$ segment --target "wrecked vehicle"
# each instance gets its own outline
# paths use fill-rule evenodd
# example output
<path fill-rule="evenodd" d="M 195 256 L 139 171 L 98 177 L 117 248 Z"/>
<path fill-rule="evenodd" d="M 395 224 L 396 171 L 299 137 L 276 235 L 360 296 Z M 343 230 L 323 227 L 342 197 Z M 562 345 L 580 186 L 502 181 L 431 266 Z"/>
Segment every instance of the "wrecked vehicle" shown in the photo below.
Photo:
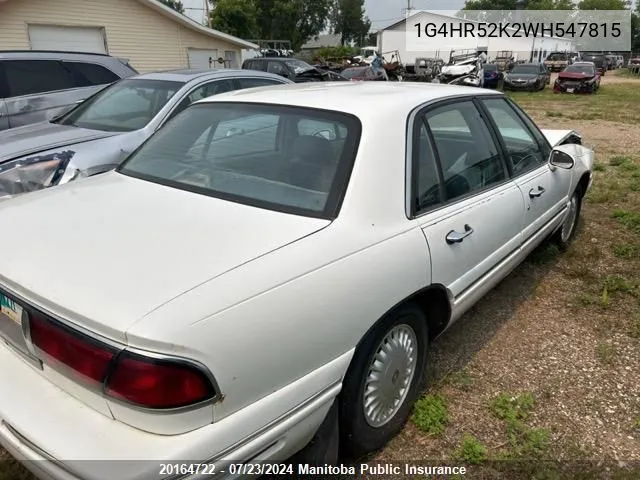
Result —
<path fill-rule="evenodd" d="M 479 71 L 481 67 L 480 62 L 480 54 L 474 50 L 467 50 L 460 53 L 453 52 L 452 50 L 449 63 L 441 68 L 437 83 L 451 83 L 463 77 L 467 78 Z"/>
<path fill-rule="evenodd" d="M 498 51 L 493 63 L 497 65 L 500 72 L 504 72 L 509 70 L 514 62 L 515 57 L 513 51 Z"/>
<path fill-rule="evenodd" d="M 600 88 L 600 74 L 593 62 L 577 62 L 567 67 L 563 72 L 561 72 L 555 82 L 553 90 L 556 93 L 594 93 Z"/>
<path fill-rule="evenodd" d="M 581 61 L 594 63 L 595 66 L 601 76 L 604 76 L 608 70 L 608 61 L 606 55 L 601 53 L 595 52 L 581 52 Z"/>
<path fill-rule="evenodd" d="M 218 69 L 209 71 L 182 70 L 144 74 L 119 81 L 98 92 L 68 112 L 49 121 L 32 124 L 0 132 L 0 199 L 7 199 L 13 196 L 65 183 L 111 170 L 121 163 L 132 151 L 136 149 L 155 131 L 193 102 L 217 94 L 239 89 L 288 83 L 292 83 L 280 76 L 263 72 Z"/>
<path fill-rule="evenodd" d="M 516 64 L 511 71 L 503 74 L 503 90 L 519 90 L 536 91 L 543 90 L 550 81 L 550 73 L 543 64 L 535 63 Z"/>
<path fill-rule="evenodd" d="M 306 62 L 295 58 L 277 57 L 270 57 L 266 58 L 254 58 L 243 61 L 242 70 L 252 70 L 272 73 L 288 79 L 296 83 L 300 83 L 324 81 L 334 81 L 345 80 L 335 72 L 331 72 L 337 75 L 331 75 L 328 70 L 317 68 L 312 66 Z"/>
<path fill-rule="evenodd" d="M 342 71 L 341 75 L 348 80 L 353 81 L 386 81 L 387 79 L 382 72 L 377 72 L 370 66 L 361 66 L 357 67 L 351 67 L 346 69 Z"/>
<path fill-rule="evenodd" d="M 567 52 L 551 52 L 547 57 L 544 62 L 545 67 L 552 72 L 559 72 L 565 69 L 571 62 L 571 55 Z"/>

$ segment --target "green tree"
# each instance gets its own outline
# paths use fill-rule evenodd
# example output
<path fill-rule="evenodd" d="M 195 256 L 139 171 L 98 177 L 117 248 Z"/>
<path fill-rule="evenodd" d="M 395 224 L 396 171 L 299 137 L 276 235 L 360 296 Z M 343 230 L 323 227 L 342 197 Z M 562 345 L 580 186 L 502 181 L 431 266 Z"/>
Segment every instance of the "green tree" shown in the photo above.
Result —
<path fill-rule="evenodd" d="M 184 6 L 182 2 L 178 0 L 160 0 L 161 2 L 162 3 L 176 11 L 181 14 L 184 14 Z"/>
<path fill-rule="evenodd" d="M 234 36 L 245 39 L 253 39 L 260 36 L 258 26 L 258 9 L 254 0 L 217 0 L 210 15 L 212 28 L 216 29 Z"/>
<path fill-rule="evenodd" d="M 583 10 L 622 10 L 626 9 L 630 7 L 630 2 L 626 0 L 581 0 L 578 4 L 578 9 Z"/>
<path fill-rule="evenodd" d="M 255 0 L 258 8 L 258 25 L 260 33 L 262 39 L 289 40 L 295 52 L 310 39 L 319 35 L 327 26 L 333 0 Z"/>
<path fill-rule="evenodd" d="M 365 13 L 365 9 L 364 0 L 335 0 L 333 8 L 333 18 L 332 20 L 334 33 L 341 34 L 341 41 L 342 45 L 354 41 L 359 45 L 365 42 L 371 27 L 371 23 Z"/>
<path fill-rule="evenodd" d="M 464 10 L 516 10 L 518 2 L 518 0 L 466 0 Z M 524 0 L 523 8 L 529 10 L 572 10 L 574 7 L 572 0 Z"/>

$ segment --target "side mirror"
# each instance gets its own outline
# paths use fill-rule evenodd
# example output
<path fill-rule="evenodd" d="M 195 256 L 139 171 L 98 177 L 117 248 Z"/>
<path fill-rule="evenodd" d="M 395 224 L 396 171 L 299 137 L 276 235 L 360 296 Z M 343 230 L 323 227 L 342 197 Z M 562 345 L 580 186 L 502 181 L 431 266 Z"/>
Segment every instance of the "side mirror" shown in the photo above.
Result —
<path fill-rule="evenodd" d="M 556 167 L 564 169 L 571 169 L 575 164 L 575 159 L 569 154 L 559 149 L 553 149 L 550 156 L 549 163 L 552 167 Z"/>

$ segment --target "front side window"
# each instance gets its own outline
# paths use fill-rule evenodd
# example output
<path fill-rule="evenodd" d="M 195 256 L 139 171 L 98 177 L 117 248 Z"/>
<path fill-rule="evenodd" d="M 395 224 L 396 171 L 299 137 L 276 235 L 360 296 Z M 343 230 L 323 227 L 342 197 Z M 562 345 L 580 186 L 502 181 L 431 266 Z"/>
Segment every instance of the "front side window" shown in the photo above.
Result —
<path fill-rule="evenodd" d="M 267 71 L 270 73 L 277 74 L 277 75 L 286 76 L 288 73 L 286 68 L 283 63 L 275 61 L 271 61 L 268 63 L 268 67 Z"/>
<path fill-rule="evenodd" d="M 428 111 L 423 119 L 433 138 L 434 153 L 438 158 L 444 184 L 444 197 L 447 201 L 481 191 L 508 178 L 498 149 L 485 122 L 472 101 L 464 101 L 437 107 Z"/>
<path fill-rule="evenodd" d="M 177 92 L 184 84 L 180 82 L 138 79 L 125 79 L 106 88 L 88 99 L 66 115 L 57 120 L 59 124 L 104 131 L 125 132 L 137 130 L 145 127 Z"/>
<path fill-rule="evenodd" d="M 119 168 L 120 173 L 182 189 L 263 208 L 322 218 L 335 218 L 355 157 L 360 134 L 360 123 L 355 117 L 339 112 L 270 105 L 216 102 L 194 105 L 188 108 L 155 134 Z"/>
<path fill-rule="evenodd" d="M 483 101 L 496 125 L 506 148 L 507 154 L 513 170 L 513 175 L 518 175 L 539 166 L 545 162 L 547 158 L 538 141 L 532 134 L 521 117 L 517 113 L 504 99 L 487 99 Z"/>

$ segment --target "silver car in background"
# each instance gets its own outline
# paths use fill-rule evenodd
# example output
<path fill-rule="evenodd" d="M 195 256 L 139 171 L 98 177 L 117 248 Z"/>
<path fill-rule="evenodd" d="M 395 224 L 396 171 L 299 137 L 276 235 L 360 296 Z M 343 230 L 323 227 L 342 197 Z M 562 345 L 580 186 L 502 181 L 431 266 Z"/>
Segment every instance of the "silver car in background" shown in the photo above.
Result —
<path fill-rule="evenodd" d="M 130 77 L 138 73 L 126 60 L 104 54 L 49 51 L 0 51 L 0 130 L 21 126 L 47 120 L 59 114 L 108 85 L 120 79 Z"/>
<path fill-rule="evenodd" d="M 121 80 L 103 89 L 69 111 L 50 121 L 29 125 L 0 132 L 0 199 L 45 188 L 107 171 L 118 165 L 160 127 L 193 102 L 210 96 L 234 90 L 293 82 L 277 75 L 259 71 L 220 69 L 203 71 L 191 70 L 180 70 L 143 74 Z"/>

